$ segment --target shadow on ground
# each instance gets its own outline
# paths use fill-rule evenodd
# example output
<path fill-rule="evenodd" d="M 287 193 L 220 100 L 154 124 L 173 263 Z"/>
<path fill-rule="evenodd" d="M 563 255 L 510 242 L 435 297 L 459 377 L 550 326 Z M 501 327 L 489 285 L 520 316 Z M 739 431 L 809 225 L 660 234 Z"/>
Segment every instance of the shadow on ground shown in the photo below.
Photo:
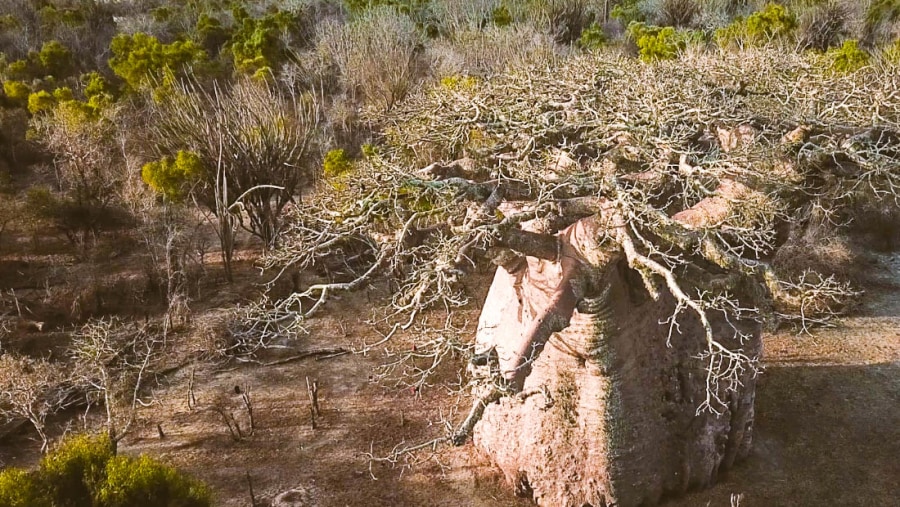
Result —
<path fill-rule="evenodd" d="M 753 452 L 747 460 L 737 466 L 712 489 L 694 493 L 668 504 L 672 506 L 728 506 L 732 494 L 742 494 L 741 507 L 768 506 L 878 506 L 897 505 L 900 500 L 900 361 L 870 365 L 806 366 L 770 366 L 763 375 L 757 391 L 757 410 Z"/>

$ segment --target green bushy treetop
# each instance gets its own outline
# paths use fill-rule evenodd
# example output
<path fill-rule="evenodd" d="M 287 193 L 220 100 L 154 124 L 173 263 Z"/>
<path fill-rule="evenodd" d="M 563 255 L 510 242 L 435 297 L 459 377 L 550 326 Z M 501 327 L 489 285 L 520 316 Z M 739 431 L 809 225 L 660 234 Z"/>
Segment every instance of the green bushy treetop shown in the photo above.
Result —
<path fill-rule="evenodd" d="M 146 85 L 154 79 L 161 80 L 169 73 L 181 73 L 186 67 L 203 68 L 209 63 L 206 51 L 193 41 L 178 41 L 168 44 L 161 43 L 156 37 L 142 33 L 136 33 L 132 35 L 120 34 L 113 38 L 111 45 L 112 56 L 108 63 L 113 72 L 123 80 L 129 89 L 136 90 Z"/>
<path fill-rule="evenodd" d="M 161 506 L 194 507 L 205 507 L 210 505 L 210 492 L 206 485 L 183 475 L 173 468 L 164 465 L 146 456 L 135 458 L 116 456 L 106 463 L 106 479 L 99 489 L 98 504 L 104 507 L 156 507 Z"/>
<path fill-rule="evenodd" d="M 232 33 L 230 28 L 224 26 L 218 18 L 214 17 L 207 13 L 203 13 L 199 17 L 195 28 L 197 40 L 211 56 L 217 55 L 222 47 L 230 40 Z"/>
<path fill-rule="evenodd" d="M 831 69 L 840 73 L 847 73 L 855 71 L 865 66 L 869 63 L 870 56 L 869 53 L 859 47 L 857 40 L 846 40 L 840 48 L 833 48 L 826 53 L 826 57 L 831 61 Z"/>
<path fill-rule="evenodd" d="M 183 198 L 185 188 L 190 182 L 199 178 L 203 173 L 202 161 L 197 154 L 187 151 L 178 151 L 174 158 L 166 157 L 158 161 L 147 163 L 142 168 L 142 179 L 146 184 L 169 200 L 177 202 Z"/>
<path fill-rule="evenodd" d="M 617 20 L 627 27 L 634 22 L 646 22 L 646 17 L 639 7 L 640 0 L 623 0 L 614 6 L 610 14 L 612 18 Z"/>
<path fill-rule="evenodd" d="M 666 27 L 650 26 L 641 22 L 632 22 L 627 29 L 628 36 L 638 47 L 640 59 L 646 62 L 651 62 L 657 60 L 675 59 L 680 52 L 686 48 L 688 44 L 702 41 L 703 37 L 700 32 L 688 30 L 677 30 L 673 27 Z"/>
<path fill-rule="evenodd" d="M 583 30 L 577 42 L 578 46 L 585 50 L 596 50 L 605 46 L 607 42 L 607 38 L 601 26 L 597 23 L 594 23 Z"/>
<path fill-rule="evenodd" d="M 51 504 L 42 491 L 39 484 L 34 475 L 24 470 L 13 468 L 8 468 L 0 471 L 0 506 L 7 507 L 50 507 Z"/>
<path fill-rule="evenodd" d="M 716 31 L 715 40 L 720 47 L 727 47 L 732 45 L 741 44 L 759 45 L 788 35 L 798 27 L 797 17 L 783 5 L 775 3 L 769 3 L 762 9 L 745 18 L 738 18 L 729 25 Z"/>
<path fill-rule="evenodd" d="M 70 77 L 74 72 L 76 67 L 72 53 L 67 47 L 54 39 L 43 44 L 41 51 L 31 51 L 26 58 L 9 62 L 2 71 L 7 79 L 30 81 L 51 76 L 56 79 L 61 80 Z"/>
<path fill-rule="evenodd" d="M 233 57 L 235 68 L 240 71 L 251 74 L 267 68 L 272 69 L 286 59 L 287 49 L 284 45 L 281 35 L 290 31 L 296 23 L 294 15 L 286 11 L 280 11 L 258 18 L 251 17 L 244 8 L 236 8 L 233 13 L 236 27 L 233 32 L 229 48 Z"/>
<path fill-rule="evenodd" d="M 13 80 L 3 81 L 3 91 L 9 103 L 19 106 L 26 106 L 31 93 L 31 89 L 25 82 Z"/>
<path fill-rule="evenodd" d="M 60 26 L 71 27 L 77 27 L 85 24 L 86 19 L 84 10 L 76 7 L 69 8 L 55 5 L 49 3 L 36 11 L 43 30 L 49 32 Z"/>
<path fill-rule="evenodd" d="M 406 14 L 410 14 L 420 10 L 428 4 L 428 0 L 345 0 L 345 3 L 352 13 L 360 13 L 368 9 L 384 6 L 393 7 Z"/>
<path fill-rule="evenodd" d="M 43 70 L 45 75 L 51 75 L 58 79 L 64 79 L 70 76 L 74 72 L 75 68 L 72 52 L 65 46 L 57 41 L 49 41 L 44 44 L 41 50 L 37 55 L 38 60 Z"/>
<path fill-rule="evenodd" d="M 40 463 L 38 479 L 45 485 L 46 493 L 55 505 L 76 507 L 94 505 L 93 500 L 94 494 L 104 482 L 106 465 L 114 455 L 114 451 L 111 440 L 106 435 L 77 435 L 63 441 L 60 445 L 45 456 Z"/>
<path fill-rule="evenodd" d="M 31 472 L 11 467 L 0 472 L 0 504 L 4 507 L 206 507 L 211 505 L 211 493 L 206 485 L 146 456 L 135 458 L 115 455 L 112 443 L 106 435 L 78 435 L 67 439 L 43 458 L 37 470 Z"/>
<path fill-rule="evenodd" d="M 57 105 L 57 101 L 51 93 L 45 90 L 40 90 L 29 95 L 27 101 L 27 109 L 32 114 L 37 114 L 51 110 Z"/>
<path fill-rule="evenodd" d="M 68 125 L 73 126 L 87 122 L 92 122 L 99 119 L 101 110 L 109 105 L 112 99 L 109 95 L 96 92 L 96 88 L 92 90 L 93 95 L 88 95 L 86 90 L 87 101 L 78 101 L 70 87 L 60 87 L 50 92 L 46 90 L 40 90 L 29 95 L 27 101 L 27 109 L 33 115 L 38 115 L 58 108 L 62 113 L 60 117 L 66 121 Z"/>

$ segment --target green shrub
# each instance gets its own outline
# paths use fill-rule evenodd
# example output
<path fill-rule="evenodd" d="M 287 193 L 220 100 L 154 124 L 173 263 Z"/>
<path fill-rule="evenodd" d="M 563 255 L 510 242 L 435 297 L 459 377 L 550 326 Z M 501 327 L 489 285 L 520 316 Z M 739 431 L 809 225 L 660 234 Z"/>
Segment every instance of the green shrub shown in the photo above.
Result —
<path fill-rule="evenodd" d="M 629 37 L 638 46 L 640 59 L 647 62 L 658 60 L 673 59 L 691 43 L 702 41 L 702 33 L 688 30 L 677 30 L 673 27 L 663 27 L 651 26 L 638 22 L 634 22 L 628 26 L 627 31 Z"/>
<path fill-rule="evenodd" d="M 400 12 L 406 14 L 410 14 L 419 10 L 427 5 L 427 0 L 345 0 L 345 4 L 349 7 L 350 11 L 355 14 L 359 14 L 369 9 L 386 6 L 395 8 Z"/>
<path fill-rule="evenodd" d="M 165 23 L 171 20 L 173 16 L 173 12 L 172 8 L 164 6 L 150 9 L 150 14 L 153 20 L 158 23 Z"/>
<path fill-rule="evenodd" d="M 163 44 L 155 37 L 142 33 L 136 33 L 132 35 L 120 34 L 113 38 L 110 48 L 113 55 L 109 60 L 109 65 L 113 72 L 124 80 L 128 89 L 137 90 L 154 80 L 161 80 L 167 72 L 180 73 L 184 68 L 192 65 L 202 67 L 208 64 L 207 53 L 193 41 L 177 41 L 170 44 Z"/>
<path fill-rule="evenodd" d="M 614 19 L 616 19 L 626 27 L 635 22 L 646 22 L 646 17 L 640 8 L 640 0 L 623 0 L 614 7 L 610 13 L 610 16 Z"/>
<path fill-rule="evenodd" d="M 53 5 L 46 5 L 37 12 L 42 28 L 47 32 L 51 32 L 60 26 L 75 27 L 85 24 L 86 20 L 83 10 L 76 8 L 58 8 Z"/>
<path fill-rule="evenodd" d="M 21 469 L 9 468 L 0 472 L 0 506 L 7 507 L 42 507 L 51 505 L 34 474 Z"/>
<path fill-rule="evenodd" d="M 352 162 L 342 149 L 333 149 L 326 153 L 323 162 L 323 166 L 324 174 L 328 177 L 336 177 L 347 173 L 351 171 L 353 167 Z"/>
<path fill-rule="evenodd" d="M 842 47 L 829 50 L 826 54 L 827 58 L 831 61 L 831 69 L 840 73 L 847 73 L 852 72 L 866 66 L 869 62 L 870 54 L 858 47 L 858 41 L 854 40 L 848 40 L 843 43 Z"/>
<path fill-rule="evenodd" d="M 726 27 L 719 29 L 715 32 L 715 39 L 718 45 L 723 48 L 738 44 L 744 44 L 759 45 L 790 34 L 797 26 L 797 19 L 784 5 L 769 3 L 763 9 L 752 14 L 745 19 L 739 18 Z"/>
<path fill-rule="evenodd" d="M 9 63 L 4 70 L 5 77 L 8 79 L 25 81 L 29 81 L 41 76 L 42 74 L 41 69 L 32 61 L 21 59 Z"/>
<path fill-rule="evenodd" d="M 896 64 L 900 63 L 900 39 L 896 39 L 894 43 L 887 47 L 883 51 L 883 55 L 885 59 L 889 62 Z"/>
<path fill-rule="evenodd" d="M 361 149 L 363 156 L 368 159 L 372 159 L 378 156 L 378 151 L 375 145 L 368 143 L 362 145 Z"/>
<path fill-rule="evenodd" d="M 21 27 L 20 21 L 14 16 L 10 14 L 0 15 L 0 30 L 8 30 L 12 31 Z"/>
<path fill-rule="evenodd" d="M 146 456 L 135 458 L 114 455 L 113 445 L 106 435 L 79 435 L 67 439 L 43 458 L 37 471 L 29 472 L 18 469 L 7 469 L 0 472 L 0 507 L 207 507 L 212 504 L 210 491 L 205 484 L 181 474 L 173 468 L 161 464 Z"/>
<path fill-rule="evenodd" d="M 67 439 L 42 459 L 39 470 L 41 479 L 47 489 L 48 496 L 56 506 L 77 507 L 93 505 L 94 494 L 101 486 L 105 479 L 107 462 L 114 456 L 113 444 L 106 435 L 78 435 Z"/>
<path fill-rule="evenodd" d="M 19 106 L 25 106 L 28 104 L 29 96 L 31 93 L 31 89 L 28 85 L 21 81 L 10 80 L 3 82 L 3 90 L 6 97 L 10 103 Z"/>
<path fill-rule="evenodd" d="M 45 90 L 41 90 L 29 95 L 27 107 L 29 112 L 34 115 L 47 112 L 55 108 L 59 105 L 64 103 L 75 102 L 74 95 L 71 89 L 67 87 L 56 88 L 52 93 Z"/>
<path fill-rule="evenodd" d="M 117 93 L 110 83 L 101 75 L 97 72 L 92 72 L 81 76 L 81 80 L 84 86 L 83 93 L 89 105 L 98 110 L 102 109 L 115 101 Z"/>
<path fill-rule="evenodd" d="M 297 22 L 293 15 L 285 11 L 281 11 L 259 18 L 251 18 L 243 8 L 235 10 L 234 15 L 237 27 L 232 35 L 229 47 L 233 57 L 235 68 L 242 72 L 252 74 L 264 68 L 273 68 L 285 61 L 287 50 L 280 35 L 288 31 Z"/>
<path fill-rule="evenodd" d="M 165 157 L 159 161 L 147 163 L 142 168 L 142 179 L 146 184 L 169 200 L 177 202 L 181 200 L 186 184 L 200 177 L 202 173 L 202 163 L 200 157 L 192 152 L 184 151 L 178 151 L 175 158 Z"/>
<path fill-rule="evenodd" d="M 49 111 L 56 106 L 57 102 L 51 93 L 45 90 L 40 90 L 40 91 L 30 94 L 27 100 L 27 109 L 32 114 L 37 114 Z"/>
<path fill-rule="evenodd" d="M 499 27 L 503 27 L 511 25 L 513 21 L 512 15 L 506 5 L 501 5 L 495 8 L 494 8 L 491 14 L 491 20 L 493 24 Z"/>
<path fill-rule="evenodd" d="M 224 44 L 226 44 L 231 36 L 231 31 L 222 25 L 219 19 L 205 13 L 200 15 L 197 22 L 196 29 L 197 37 L 200 44 L 213 56 L 217 54 Z"/>
<path fill-rule="evenodd" d="M 795 16 L 787 10 L 785 6 L 774 3 L 769 3 L 761 10 L 749 16 L 746 21 L 747 31 L 747 35 L 753 39 L 757 40 L 766 39 L 771 39 L 785 35 L 791 32 L 798 25 Z"/>
<path fill-rule="evenodd" d="M 50 41 L 43 44 L 42 48 L 37 57 L 45 75 L 51 75 L 58 79 L 64 79 L 68 77 L 73 73 L 75 66 L 71 51 L 63 45 L 57 41 Z"/>
<path fill-rule="evenodd" d="M 211 505 L 211 495 L 208 488 L 205 484 L 182 475 L 175 469 L 161 464 L 146 456 L 135 458 L 118 456 L 110 459 L 106 466 L 106 481 L 99 490 L 98 504 L 104 507 L 158 507 L 162 506 L 193 507 L 206 507 Z"/>
<path fill-rule="evenodd" d="M 464 75 L 454 75 L 450 76 L 446 76 L 439 81 L 442 88 L 452 91 L 463 92 L 471 92 L 478 86 L 479 82 L 478 78 L 474 76 Z"/>
<path fill-rule="evenodd" d="M 578 40 L 578 46 L 585 50 L 596 50 L 601 48 L 606 44 L 607 40 L 606 36 L 601 26 L 596 23 L 594 23 L 583 30 Z"/>

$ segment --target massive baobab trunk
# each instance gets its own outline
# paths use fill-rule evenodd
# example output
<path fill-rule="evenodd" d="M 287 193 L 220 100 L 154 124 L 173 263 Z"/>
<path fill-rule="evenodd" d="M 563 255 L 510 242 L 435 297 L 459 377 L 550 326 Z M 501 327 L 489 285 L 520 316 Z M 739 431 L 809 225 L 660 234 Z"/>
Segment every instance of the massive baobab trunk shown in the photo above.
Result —
<path fill-rule="evenodd" d="M 748 453 L 751 436 L 755 379 L 749 369 L 734 390 L 716 393 L 727 403 L 718 414 L 697 410 L 707 395 L 707 363 L 698 358 L 706 349 L 705 332 L 695 314 L 682 313 L 671 335 L 668 321 L 676 311 L 676 300 L 664 290 L 655 301 L 645 289 L 640 275 L 629 267 L 624 254 L 612 245 L 598 244 L 598 220 L 594 217 L 581 220 L 558 234 L 560 255 L 556 261 L 528 258 L 510 271 L 499 267 L 485 303 L 476 340 L 479 353 L 495 348 L 499 374 L 519 393 L 487 406 L 474 431 L 474 444 L 488 454 L 520 494 L 534 497 L 540 506 L 639 505 L 656 503 L 662 496 L 712 484 L 718 473 Z M 737 326 L 751 337 L 742 344 L 722 341 L 757 357 L 760 347 L 758 322 L 739 322 Z M 732 325 L 710 318 L 716 336 L 734 336 Z"/>

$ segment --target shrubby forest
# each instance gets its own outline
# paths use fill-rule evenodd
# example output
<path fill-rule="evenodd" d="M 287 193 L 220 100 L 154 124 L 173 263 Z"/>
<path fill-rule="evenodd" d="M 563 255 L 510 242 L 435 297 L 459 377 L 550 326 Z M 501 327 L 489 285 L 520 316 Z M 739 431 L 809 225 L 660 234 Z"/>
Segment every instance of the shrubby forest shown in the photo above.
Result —
<path fill-rule="evenodd" d="M 896 501 L 900 336 L 900 0 L 0 0 L 0 507 L 50 506 L 613 505 L 887 505 Z"/>

